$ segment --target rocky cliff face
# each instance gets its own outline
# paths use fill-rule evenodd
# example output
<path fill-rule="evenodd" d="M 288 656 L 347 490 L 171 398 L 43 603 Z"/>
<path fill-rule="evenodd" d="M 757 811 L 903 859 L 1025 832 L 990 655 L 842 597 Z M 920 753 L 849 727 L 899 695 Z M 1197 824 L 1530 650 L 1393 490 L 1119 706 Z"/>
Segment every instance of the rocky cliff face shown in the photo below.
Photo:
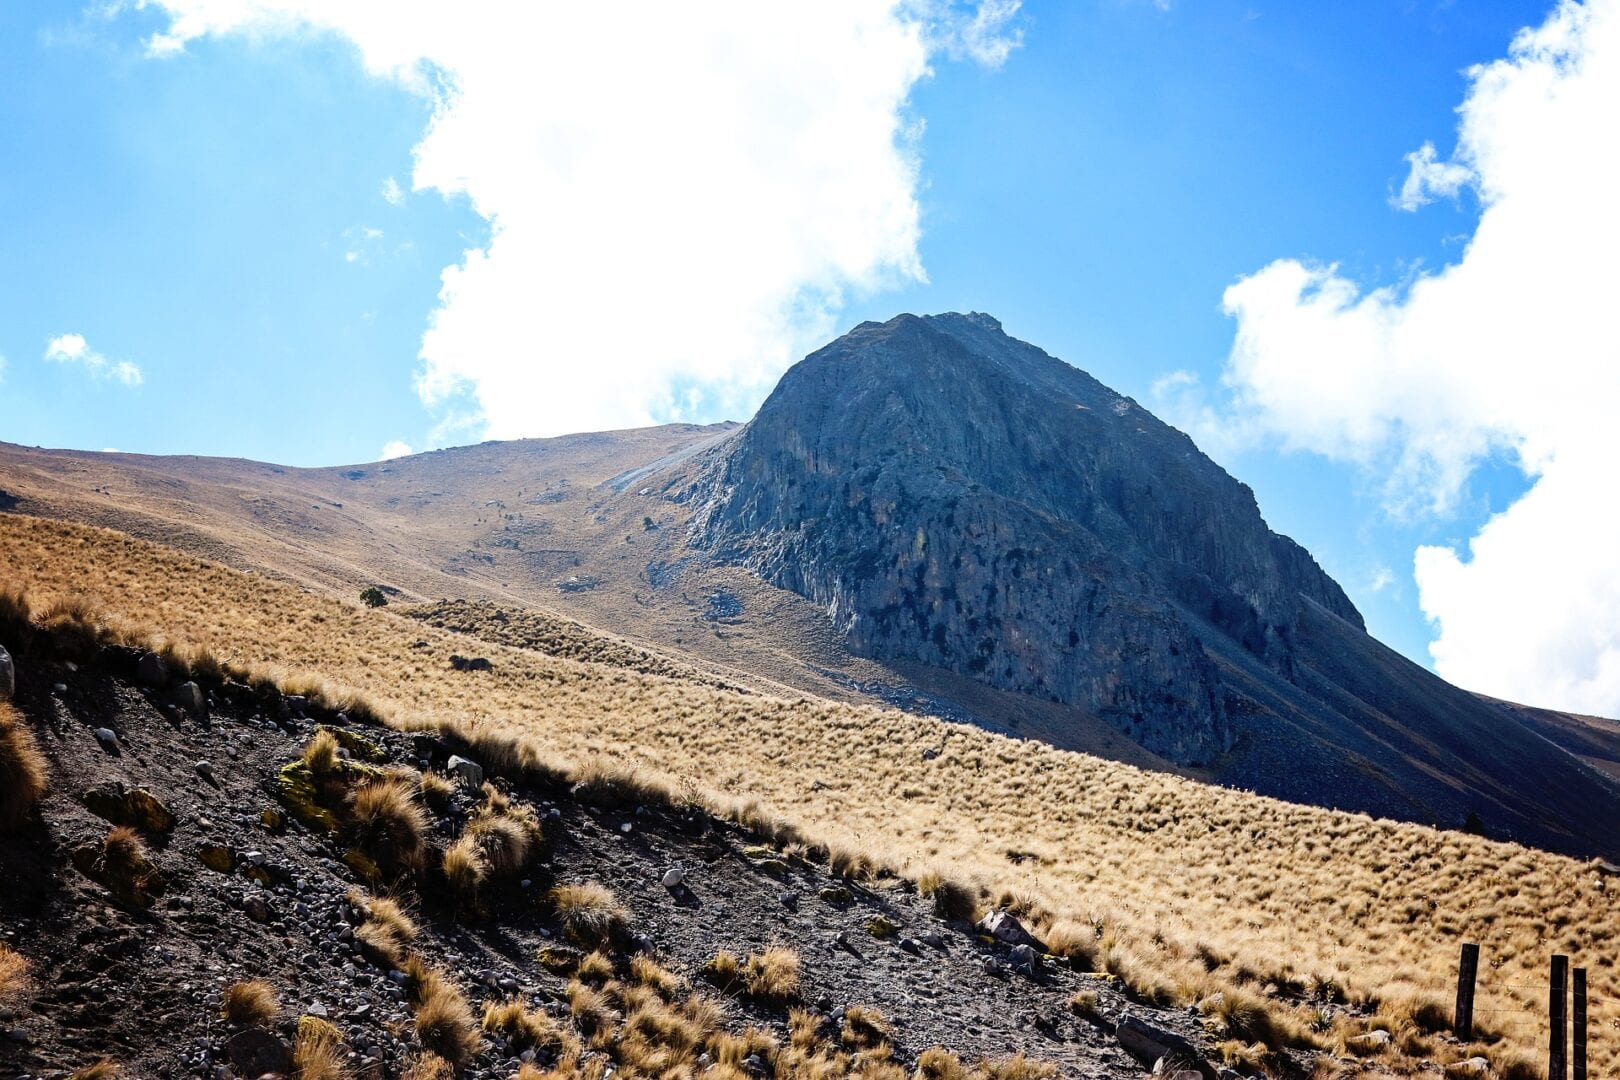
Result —
<path fill-rule="evenodd" d="M 694 502 L 692 541 L 822 605 L 855 650 L 880 659 L 916 660 L 1092 711 L 1149 749 L 1180 764 L 1207 764 L 1233 744 L 1226 695 L 1203 641 L 1222 634 L 1287 679 L 1293 675 L 1295 625 L 1302 596 L 1360 628 L 1362 620 L 1344 593 L 1300 546 L 1268 529 L 1249 490 L 1200 453 L 1187 437 L 1077 369 L 1003 333 L 990 316 L 952 314 L 864 324 L 793 367 L 750 424 L 706 457 L 685 497 Z"/>

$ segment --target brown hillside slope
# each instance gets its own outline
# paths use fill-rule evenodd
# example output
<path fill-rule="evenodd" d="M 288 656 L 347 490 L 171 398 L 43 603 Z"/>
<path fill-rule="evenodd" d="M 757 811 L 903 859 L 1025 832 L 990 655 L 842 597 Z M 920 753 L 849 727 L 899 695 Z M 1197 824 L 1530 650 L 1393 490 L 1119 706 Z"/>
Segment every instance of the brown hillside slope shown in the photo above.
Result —
<path fill-rule="evenodd" d="M 109 531 L 6 514 L 0 518 L 0 582 L 42 596 L 83 596 L 110 616 L 191 640 L 235 662 L 311 671 L 364 691 L 404 725 L 449 720 L 521 732 L 576 762 L 602 752 L 721 796 L 759 799 L 824 836 L 873 848 L 914 867 L 934 863 L 1038 893 L 1065 914 L 1100 922 L 1107 964 L 1140 980 L 1159 978 L 1182 1000 L 1202 996 L 1212 977 L 1292 984 L 1336 984 L 1385 1002 L 1415 994 L 1445 1000 L 1459 940 L 1479 940 L 1487 959 L 1480 1004 L 1483 1018 L 1528 1048 L 1539 1039 L 1540 981 L 1548 952 L 1563 951 L 1592 972 L 1596 1030 L 1612 1022 L 1619 953 L 1614 895 L 1591 864 L 1458 834 L 1292 805 L 894 711 L 749 695 L 493 644 L 481 648 L 495 666 L 489 673 L 452 672 L 445 660 L 465 639 L 387 611 L 374 611 L 174 553 Z M 1615 1041 L 1596 1036 L 1592 1051 L 1598 1076 L 1620 1069 Z"/>

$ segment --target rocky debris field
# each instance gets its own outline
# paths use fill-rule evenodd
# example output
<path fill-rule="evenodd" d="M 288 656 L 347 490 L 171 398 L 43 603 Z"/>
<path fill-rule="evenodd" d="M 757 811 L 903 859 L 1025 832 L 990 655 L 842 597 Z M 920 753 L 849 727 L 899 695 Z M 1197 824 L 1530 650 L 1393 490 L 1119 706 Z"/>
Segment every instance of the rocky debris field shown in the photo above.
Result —
<path fill-rule="evenodd" d="M 398 732 L 329 711 L 266 686 L 172 675 L 161 657 L 114 646 L 73 660 L 19 655 L 12 702 L 48 760 L 49 793 L 19 829 L 0 834 L 0 939 L 28 962 L 27 989 L 0 1000 L 0 1077 L 62 1077 L 105 1057 L 134 1077 L 429 1076 L 441 1053 L 466 1077 L 503 1078 L 556 1066 L 560 1075 L 810 1076 L 805 1054 L 843 1063 L 825 1075 L 951 1076 L 948 1060 L 1001 1080 L 1057 1075 L 1134 1076 L 1184 1069 L 1214 1076 L 1197 1048 L 1207 1042 L 1197 1015 L 1134 1003 L 1110 977 L 1079 972 L 1047 955 L 1010 912 L 992 912 L 981 924 L 941 917 L 916 885 L 847 860 L 839 876 L 801 845 L 778 843 L 610 772 L 571 783 L 532 771 L 515 779 L 448 735 Z M 440 993 L 471 1007 L 472 1033 L 426 1017 Z M 266 982 L 274 1004 L 254 1015 L 229 988 L 248 979 Z M 373 813 L 391 791 L 400 805 Z"/>

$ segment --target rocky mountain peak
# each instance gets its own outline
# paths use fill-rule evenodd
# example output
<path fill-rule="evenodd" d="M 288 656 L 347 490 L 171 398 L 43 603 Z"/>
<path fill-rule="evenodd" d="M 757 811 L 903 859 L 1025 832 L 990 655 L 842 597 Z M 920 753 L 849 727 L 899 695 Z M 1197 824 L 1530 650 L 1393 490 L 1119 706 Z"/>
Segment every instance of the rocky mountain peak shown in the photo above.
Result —
<path fill-rule="evenodd" d="M 753 421 L 709 455 L 694 486 L 694 542 L 824 606 L 854 649 L 880 659 L 918 661 L 1094 712 L 1153 751 L 1181 764 L 1206 764 L 1232 746 L 1227 697 L 1204 641 L 1219 634 L 1286 679 L 1292 673 L 1294 625 L 1304 599 L 1361 629 L 1361 617 L 1344 593 L 1300 546 L 1266 527 L 1250 490 L 1201 453 L 1189 438 L 1080 370 L 1006 334 L 991 315 L 951 313 L 864 323 L 790 369 Z"/>

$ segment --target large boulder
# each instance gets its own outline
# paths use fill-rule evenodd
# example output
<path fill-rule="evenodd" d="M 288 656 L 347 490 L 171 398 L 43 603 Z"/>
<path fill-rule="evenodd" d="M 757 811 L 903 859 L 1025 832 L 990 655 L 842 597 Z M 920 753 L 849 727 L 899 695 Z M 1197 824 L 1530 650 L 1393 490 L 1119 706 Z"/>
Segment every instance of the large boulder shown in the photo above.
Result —
<path fill-rule="evenodd" d="M 978 924 L 978 929 L 1000 943 L 1016 948 L 1021 946 L 1044 951 L 1044 945 L 1028 931 L 1017 917 L 1010 912 L 1002 910 L 996 910 L 986 915 Z"/>
<path fill-rule="evenodd" d="M 259 1028 L 248 1028 L 233 1035 L 226 1043 L 226 1052 L 238 1076 L 251 1077 L 262 1077 L 266 1075 L 289 1075 L 294 1067 L 291 1049 L 285 1042 L 272 1033 Z"/>

